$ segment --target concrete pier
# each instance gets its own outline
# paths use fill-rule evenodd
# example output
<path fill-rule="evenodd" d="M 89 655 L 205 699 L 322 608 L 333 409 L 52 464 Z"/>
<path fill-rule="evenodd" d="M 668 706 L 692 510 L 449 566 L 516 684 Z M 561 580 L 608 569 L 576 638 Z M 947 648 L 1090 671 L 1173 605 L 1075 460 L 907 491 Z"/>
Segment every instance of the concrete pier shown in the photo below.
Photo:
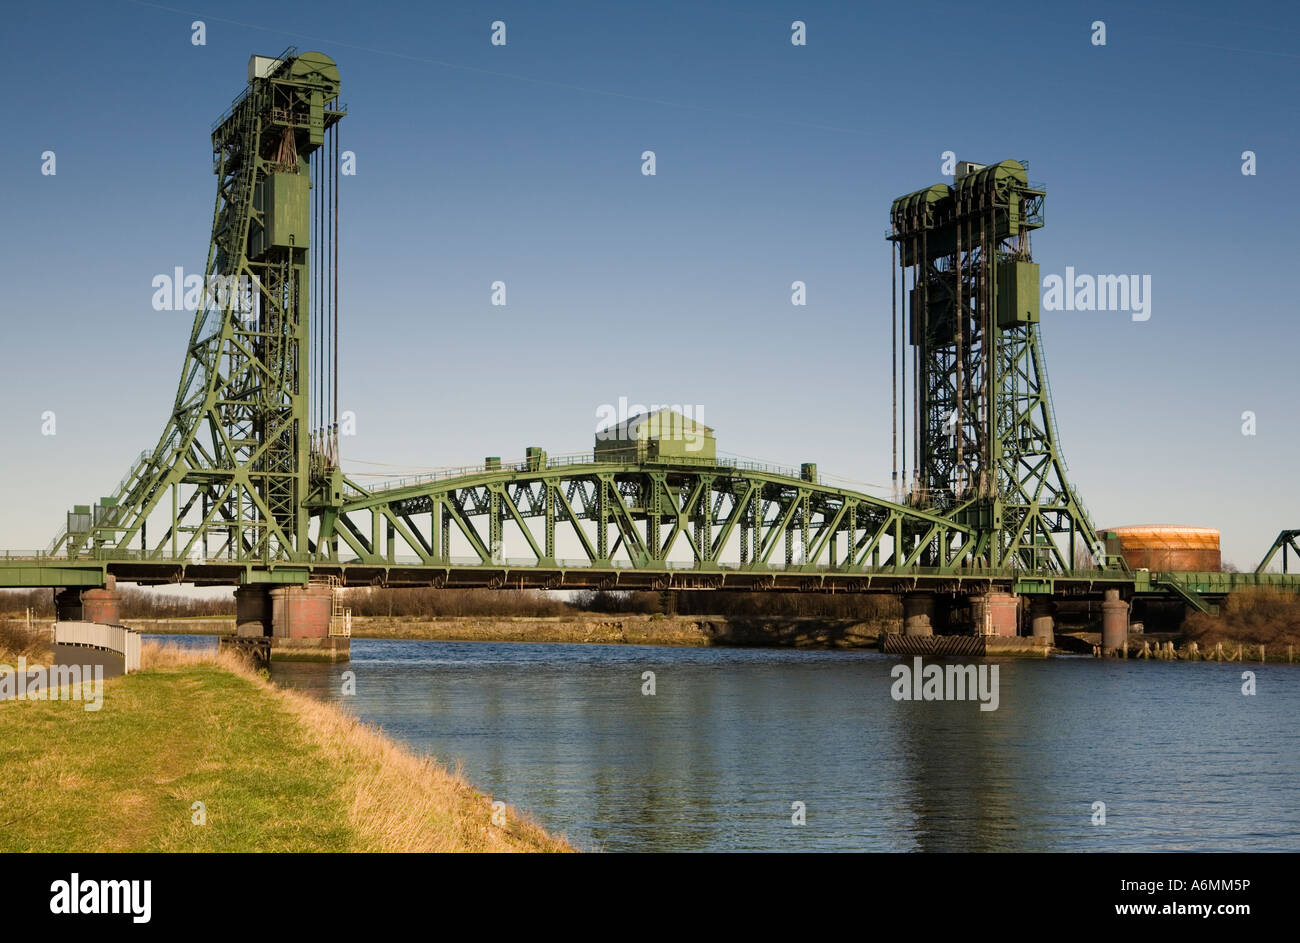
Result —
<path fill-rule="evenodd" d="M 927 637 L 933 635 L 936 606 L 934 593 L 906 593 L 903 598 L 903 635 L 914 637 Z"/>
<path fill-rule="evenodd" d="M 298 660 L 338 662 L 350 659 L 350 637 L 330 635 L 333 600 L 332 590 L 326 585 L 313 583 L 305 585 L 280 586 L 244 585 L 236 590 L 236 638 L 247 639 L 267 638 L 270 642 L 263 657 L 271 661 Z"/>
<path fill-rule="evenodd" d="M 1127 643 L 1129 620 L 1129 603 L 1121 599 L 1119 589 L 1109 589 L 1104 591 L 1104 600 L 1102 604 L 1102 622 L 1101 647 L 1103 656 L 1118 654 Z"/>
<path fill-rule="evenodd" d="M 105 587 L 81 590 L 73 586 L 55 590 L 54 595 L 55 619 L 61 622 L 87 622 L 110 625 L 120 624 L 120 595 L 117 591 L 115 577 L 108 574 Z"/>
<path fill-rule="evenodd" d="M 241 585 L 235 590 L 236 614 L 236 635 L 242 637 L 254 637 L 269 636 L 271 632 L 271 605 L 268 587 L 257 585 Z"/>
<path fill-rule="evenodd" d="M 1054 619 L 1056 607 L 1055 602 L 1051 596 L 1043 595 L 1036 595 L 1031 597 L 1029 611 L 1032 638 L 1045 640 L 1045 644 L 1049 646 L 1054 645 Z"/>

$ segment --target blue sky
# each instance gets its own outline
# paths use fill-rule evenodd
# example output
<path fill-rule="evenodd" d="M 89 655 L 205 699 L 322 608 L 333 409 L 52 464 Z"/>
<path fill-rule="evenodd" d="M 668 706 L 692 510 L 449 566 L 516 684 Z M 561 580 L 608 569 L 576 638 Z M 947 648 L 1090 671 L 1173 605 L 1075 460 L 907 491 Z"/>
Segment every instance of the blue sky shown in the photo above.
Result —
<path fill-rule="evenodd" d="M 1225 560 L 1252 567 L 1280 528 L 1300 526 L 1291 474 L 1300 458 L 1292 381 L 1299 330 L 1294 287 L 1300 18 L 1289 4 L 1068 3 L 1005 9 L 962 3 L 375 4 L 111 1 L 14 6 L 0 35 L 0 75 L 9 91 L 0 155 L 0 397 L 0 547 L 30 551 L 54 536 L 66 508 L 110 492 L 136 455 L 155 443 L 174 394 L 190 317 L 151 309 L 152 278 L 177 266 L 202 271 L 215 191 L 208 128 L 244 85 L 248 55 L 317 48 L 338 60 L 348 110 L 340 142 L 358 161 L 341 192 L 341 402 L 356 414 L 358 435 L 343 441 L 345 469 L 403 473 L 544 447 L 554 454 L 589 449 L 600 404 L 631 402 L 700 404 L 722 451 L 885 486 L 890 473 L 888 208 L 893 197 L 939 181 L 942 152 L 981 162 L 1021 158 L 1047 187 L 1046 226 L 1033 240 L 1042 273 L 1138 273 L 1152 276 L 1151 320 L 1110 312 L 1044 312 L 1042 331 L 1070 475 L 1100 525 L 1176 523 L 1221 527 Z M 791 281 L 807 283 L 808 306 L 790 306 Z M 507 46 L 489 44 L 491 21 L 507 22 Z M 790 23 L 807 22 L 807 46 L 790 45 Z M 508 306 L 489 304 L 494 280 L 507 282 Z M 1258 175 L 1241 175 L 1242 151 L 1256 151 Z M 642 176 L 640 154 L 656 151 L 657 176 Z M 1241 435 L 1243 411 L 1257 413 L 1258 435 Z M 57 175 L 39 173 L 44 150 L 56 151 Z M 206 22 L 206 46 L 192 46 L 190 23 Z M 1107 45 L 1091 44 L 1092 21 L 1106 22 Z M 40 435 L 44 411 L 56 412 L 57 435 Z"/>

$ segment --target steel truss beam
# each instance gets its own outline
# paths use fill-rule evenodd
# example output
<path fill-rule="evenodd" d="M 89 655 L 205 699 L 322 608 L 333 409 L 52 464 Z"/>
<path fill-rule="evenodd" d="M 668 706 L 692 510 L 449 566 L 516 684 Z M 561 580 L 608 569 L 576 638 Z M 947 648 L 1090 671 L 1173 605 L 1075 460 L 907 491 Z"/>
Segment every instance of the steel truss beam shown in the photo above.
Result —
<path fill-rule="evenodd" d="M 726 466 L 585 463 L 537 469 L 507 468 L 388 490 L 366 491 L 354 482 L 331 530 L 323 522 L 317 537 L 317 558 L 337 562 L 444 567 L 453 563 L 501 566 L 508 543 L 528 557 L 508 561 L 514 566 L 617 566 L 647 570 L 673 569 L 767 571 L 773 569 L 815 572 L 828 566 L 841 572 L 916 567 L 954 573 L 969 565 L 976 542 L 972 529 L 939 515 L 801 479 Z M 450 548 L 453 534 L 472 557 L 454 562 Z M 581 557 L 560 560 L 560 542 Z"/>

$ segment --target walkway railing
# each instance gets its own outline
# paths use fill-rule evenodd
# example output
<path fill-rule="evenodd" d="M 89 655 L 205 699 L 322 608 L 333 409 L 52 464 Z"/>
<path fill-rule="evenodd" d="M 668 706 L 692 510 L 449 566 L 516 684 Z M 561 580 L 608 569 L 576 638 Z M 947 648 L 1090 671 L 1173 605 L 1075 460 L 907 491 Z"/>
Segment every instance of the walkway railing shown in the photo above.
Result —
<path fill-rule="evenodd" d="M 141 634 L 124 626 L 82 622 L 56 622 L 54 643 L 61 645 L 85 646 L 114 652 L 123 656 L 125 664 L 124 669 L 127 674 L 140 669 Z"/>
<path fill-rule="evenodd" d="M 543 470 L 526 458 L 516 461 L 443 468 L 417 475 L 383 479 L 367 486 L 366 494 L 373 495 L 402 488 L 462 477 L 500 471 L 525 473 Z M 711 467 L 764 473 L 799 480 L 801 475 L 798 469 L 757 462 L 723 458 L 705 458 L 691 455 L 640 459 L 629 463 L 642 465 L 649 468 L 659 466 L 684 466 Z M 619 458 L 606 458 L 596 452 L 547 456 L 544 468 L 550 469 L 606 463 L 624 464 Z M 344 496 L 359 497 L 363 494 L 350 484 L 344 483 Z M 351 472 L 351 477 L 362 477 L 368 473 Z"/>

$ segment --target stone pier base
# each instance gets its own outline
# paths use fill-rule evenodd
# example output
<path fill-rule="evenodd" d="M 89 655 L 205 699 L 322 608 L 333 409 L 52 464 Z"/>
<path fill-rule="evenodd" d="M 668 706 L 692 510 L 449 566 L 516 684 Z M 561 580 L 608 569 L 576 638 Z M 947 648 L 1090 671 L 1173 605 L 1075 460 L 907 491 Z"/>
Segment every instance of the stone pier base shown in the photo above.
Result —
<path fill-rule="evenodd" d="M 1043 639 L 1027 637 L 983 636 L 958 635 L 912 636 L 893 634 L 882 634 L 880 638 L 880 651 L 891 654 L 930 656 L 1024 656 L 1043 657 L 1050 654 L 1050 645 Z"/>
<path fill-rule="evenodd" d="M 290 637 L 272 637 L 270 648 L 270 661 L 302 661 L 335 663 L 350 661 L 350 637 L 294 638 Z"/>

